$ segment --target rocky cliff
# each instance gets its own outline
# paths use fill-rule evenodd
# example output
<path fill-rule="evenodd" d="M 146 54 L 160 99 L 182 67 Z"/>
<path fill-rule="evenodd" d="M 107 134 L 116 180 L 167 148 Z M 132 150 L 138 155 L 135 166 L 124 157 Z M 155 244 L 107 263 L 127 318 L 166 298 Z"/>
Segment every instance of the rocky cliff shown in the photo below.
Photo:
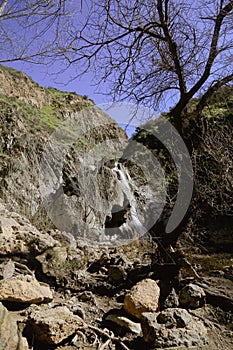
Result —
<path fill-rule="evenodd" d="M 46 226 L 50 222 L 61 229 L 80 235 L 90 236 L 90 230 L 95 228 L 96 235 L 104 235 L 106 216 L 111 217 L 111 209 L 117 200 L 117 181 L 116 176 L 102 159 L 108 161 L 118 157 L 117 152 L 128 138 L 116 123 L 94 105 L 92 101 L 81 97 L 73 93 L 67 93 L 52 89 L 45 89 L 35 83 L 23 73 L 1 67 L 0 72 L 1 79 L 0 100 L 1 111 L 0 118 L 2 129 L 0 143 L 0 161 L 1 197 L 10 208 L 18 211 L 34 221 L 37 225 Z M 51 204 L 45 209 L 47 201 Z M 99 197 L 105 198 L 104 205 L 103 200 Z"/>
<path fill-rule="evenodd" d="M 50 88 L 46 89 L 38 85 L 23 73 L 8 68 L 0 67 L 0 73 L 2 84 L 0 90 L 0 105 L 1 109 L 0 120 L 2 127 L 0 142 L 0 179 L 1 183 L 0 192 L 1 197 L 8 207 L 26 216 L 39 228 L 57 227 L 62 231 L 70 232 L 77 238 L 82 238 L 89 242 L 97 242 L 117 244 L 116 240 L 130 240 L 139 230 L 141 235 L 147 232 L 147 228 L 154 223 L 150 223 L 151 212 L 157 210 L 159 215 L 159 203 L 163 204 L 164 198 L 164 192 L 161 197 L 158 185 L 162 176 L 160 168 L 155 163 L 153 172 L 142 174 L 143 160 L 137 167 L 138 159 L 133 158 L 137 152 L 137 147 L 133 144 L 130 156 L 124 155 L 127 144 L 127 136 L 117 123 L 95 106 L 92 101 L 72 93 L 63 92 Z M 131 163 L 130 168 L 132 176 L 125 166 L 126 162 Z M 152 206 L 157 196 L 157 204 L 158 210 Z M 142 186 L 138 187 L 139 180 Z"/>
<path fill-rule="evenodd" d="M 232 266 L 225 266 L 225 259 L 219 266 L 218 270 L 204 271 L 193 266 L 182 253 L 170 251 L 171 262 L 167 264 L 161 264 L 156 243 L 145 235 L 161 212 L 164 204 L 164 175 L 159 164 L 149 150 L 132 141 L 128 142 L 126 134 L 115 122 L 94 105 L 92 101 L 78 95 L 39 86 L 23 73 L 0 66 L 0 121 L 1 125 L 0 140 L 0 350 L 56 349 L 63 350 L 88 349 L 178 349 L 228 349 L 232 349 L 232 282 Z M 146 159 L 152 166 L 148 169 L 144 165 Z"/>

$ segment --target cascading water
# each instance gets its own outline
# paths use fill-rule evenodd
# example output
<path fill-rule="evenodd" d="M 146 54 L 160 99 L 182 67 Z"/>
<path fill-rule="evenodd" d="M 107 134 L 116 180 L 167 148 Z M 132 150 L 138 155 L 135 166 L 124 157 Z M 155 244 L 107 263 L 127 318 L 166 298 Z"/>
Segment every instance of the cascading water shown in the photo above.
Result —
<path fill-rule="evenodd" d="M 138 217 L 137 210 L 137 203 L 133 192 L 131 188 L 130 184 L 132 181 L 127 169 L 126 168 L 122 169 L 119 163 L 116 162 L 114 167 L 113 170 L 117 175 L 119 181 L 121 182 L 123 190 L 124 191 L 129 202 L 130 207 L 129 212 L 129 218 L 128 222 L 124 223 L 121 228 L 122 231 L 126 230 L 127 231 L 131 231 L 132 235 L 136 233 L 139 237 L 140 236 L 144 235 L 147 231 L 147 229 L 143 226 Z"/>

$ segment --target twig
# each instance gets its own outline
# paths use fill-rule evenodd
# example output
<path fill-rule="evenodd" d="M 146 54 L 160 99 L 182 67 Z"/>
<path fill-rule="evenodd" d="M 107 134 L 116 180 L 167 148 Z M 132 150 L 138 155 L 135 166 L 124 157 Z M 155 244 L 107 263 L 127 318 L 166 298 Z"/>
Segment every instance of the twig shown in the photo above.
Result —
<path fill-rule="evenodd" d="M 111 343 L 112 339 L 108 339 L 105 343 L 100 346 L 98 350 L 104 350 L 105 348 L 106 347 Z"/>
<path fill-rule="evenodd" d="M 82 337 L 83 338 L 83 342 L 86 343 L 86 338 L 85 334 L 78 330 L 77 329 L 76 334 Z"/>
<path fill-rule="evenodd" d="M 114 341 L 120 344 L 123 349 L 126 350 L 130 350 L 121 340 L 113 335 L 111 335 L 95 326 L 87 325 L 87 327 L 96 332 L 97 332 L 102 335 L 103 335 L 110 339 L 108 340 Z"/>
<path fill-rule="evenodd" d="M 93 348 L 94 345 L 95 346 L 98 340 L 98 337 L 95 333 L 95 339 L 93 343 L 91 344 Z"/>

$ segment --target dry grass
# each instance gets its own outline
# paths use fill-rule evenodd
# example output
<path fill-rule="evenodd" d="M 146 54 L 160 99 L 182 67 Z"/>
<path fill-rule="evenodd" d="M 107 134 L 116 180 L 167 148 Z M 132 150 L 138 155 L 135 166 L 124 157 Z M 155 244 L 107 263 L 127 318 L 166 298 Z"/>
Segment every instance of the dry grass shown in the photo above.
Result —
<path fill-rule="evenodd" d="M 233 265 L 233 255 L 229 253 L 223 253 L 203 254 L 195 254 L 189 253 L 188 258 L 190 262 L 192 265 L 196 265 L 198 269 L 199 270 L 204 274 L 208 274 L 217 270 L 222 270 L 224 267 Z"/>

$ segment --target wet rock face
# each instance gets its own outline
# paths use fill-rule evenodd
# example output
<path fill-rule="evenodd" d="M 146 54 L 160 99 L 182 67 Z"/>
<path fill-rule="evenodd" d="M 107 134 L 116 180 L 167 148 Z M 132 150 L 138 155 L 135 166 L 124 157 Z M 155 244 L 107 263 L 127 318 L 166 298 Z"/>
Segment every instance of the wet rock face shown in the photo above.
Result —
<path fill-rule="evenodd" d="M 117 123 L 95 106 L 90 100 L 84 99 L 75 94 L 70 94 L 40 87 L 24 74 L 19 72 L 0 67 L 0 72 L 2 84 L 0 91 L 4 97 L 3 107 L 5 112 L 0 116 L 0 124 L 4 126 L 0 138 L 0 149 L 4 152 L 4 157 L 0 157 L 0 195 L 12 210 L 25 214 L 29 219 L 34 219 L 38 229 L 48 227 L 71 233 L 76 239 L 80 239 L 90 245 L 115 245 L 124 243 L 134 239 L 136 235 L 143 235 L 154 222 L 149 222 L 154 215 L 155 210 L 154 206 L 157 206 L 159 183 L 155 183 L 156 179 L 162 177 L 153 171 L 159 169 L 158 164 L 153 164 L 153 169 L 142 170 L 144 161 L 138 157 L 138 149 L 135 144 L 129 144 L 125 132 L 119 127 Z M 116 166 L 117 160 L 120 164 Z M 152 182 L 154 186 L 151 191 Z"/>
<path fill-rule="evenodd" d="M 111 217 L 113 205 L 120 205 L 123 189 L 118 197 L 119 188 L 116 176 L 112 171 L 111 159 L 117 159 L 121 156 L 127 136 L 117 123 L 95 106 L 93 102 L 73 93 L 64 93 L 54 89 L 46 89 L 35 83 L 23 73 L 2 67 L 0 67 L 1 84 L 0 91 L 3 96 L 1 105 L 3 112 L 0 117 L 0 123 L 2 127 L 0 138 L 0 148 L 4 155 L 0 159 L 0 195 L 10 207 L 18 212 L 24 212 L 29 218 L 36 217 L 37 225 L 41 227 L 50 224 L 52 228 L 56 227 L 61 231 L 71 232 L 76 238 L 82 238 L 91 242 L 109 240 L 105 235 L 105 224 L 107 216 Z"/>
<path fill-rule="evenodd" d="M 124 206 L 122 207 L 118 205 L 114 205 L 112 209 L 111 216 L 107 216 L 106 218 L 105 227 L 108 228 L 116 228 L 121 226 L 122 225 L 127 222 L 128 215 L 129 211 L 129 205 L 125 208 Z"/>

